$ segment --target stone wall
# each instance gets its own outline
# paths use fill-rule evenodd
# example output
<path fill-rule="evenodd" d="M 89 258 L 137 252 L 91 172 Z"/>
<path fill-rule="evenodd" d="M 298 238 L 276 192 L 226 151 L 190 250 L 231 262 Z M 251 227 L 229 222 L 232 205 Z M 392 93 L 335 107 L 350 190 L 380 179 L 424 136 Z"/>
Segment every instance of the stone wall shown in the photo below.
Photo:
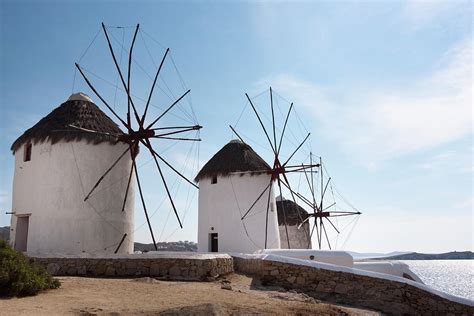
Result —
<path fill-rule="evenodd" d="M 172 280 L 207 280 L 225 274 L 233 272 L 233 261 L 231 257 L 227 255 L 196 255 L 185 256 L 161 255 L 157 256 L 149 255 L 136 255 L 105 257 L 100 258 L 94 257 L 60 256 L 54 257 L 38 257 L 30 256 L 31 260 L 35 261 L 43 266 L 52 274 L 56 276 L 82 276 L 105 277 L 128 277 L 147 276 L 160 277 Z"/>
<path fill-rule="evenodd" d="M 128 277 L 150 276 L 159 277 L 171 280 L 212 280 L 217 277 L 228 273 L 237 272 L 259 277 L 263 284 L 279 286 L 288 290 L 292 289 L 303 292 L 316 298 L 331 302 L 374 309 L 388 314 L 433 315 L 474 315 L 474 307 L 455 302 L 410 284 L 402 282 L 321 268 L 258 258 L 231 257 L 224 254 L 169 254 L 162 254 L 122 255 L 102 257 L 57 256 L 28 256 L 34 261 L 44 266 L 52 274 L 58 276 Z"/>
<path fill-rule="evenodd" d="M 234 257 L 234 271 L 261 277 L 263 284 L 280 286 L 287 289 L 293 289 L 301 291 L 316 298 L 332 302 L 374 309 L 388 314 L 431 315 L 474 315 L 474 307 L 451 301 L 429 292 L 406 283 L 344 272 L 340 272 L 312 267 L 261 259 Z"/>

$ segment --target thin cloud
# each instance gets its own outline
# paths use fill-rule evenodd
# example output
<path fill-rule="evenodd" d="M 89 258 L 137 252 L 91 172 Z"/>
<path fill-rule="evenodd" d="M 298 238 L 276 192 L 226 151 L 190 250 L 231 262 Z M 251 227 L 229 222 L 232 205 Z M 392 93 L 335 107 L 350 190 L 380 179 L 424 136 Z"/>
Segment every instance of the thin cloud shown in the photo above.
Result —
<path fill-rule="evenodd" d="M 468 209 L 472 210 L 474 206 L 474 197 L 472 196 L 470 196 L 460 201 L 453 206 L 453 208 L 458 209 Z"/>
<path fill-rule="evenodd" d="M 443 15 L 451 19 L 457 12 L 461 12 L 470 8 L 471 3 L 467 0 L 449 0 L 451 1 L 434 0 L 428 1 L 412 0 L 406 2 L 402 9 L 402 15 L 405 19 L 413 28 L 417 29 L 434 22 L 439 21 L 439 17 Z"/>
<path fill-rule="evenodd" d="M 374 213 L 369 216 L 362 216 L 351 237 L 344 248 L 357 251 L 368 252 L 377 249 L 378 251 L 387 252 L 395 250 L 406 251 L 415 251 L 429 253 L 437 253 L 451 251 L 455 250 L 460 251 L 473 250 L 472 235 L 472 224 L 473 218 L 472 214 L 456 212 L 441 214 L 436 214 L 436 216 L 429 216 L 429 224 L 427 224 L 427 219 L 426 210 L 411 209 L 407 210 L 394 208 L 392 211 L 382 210 L 379 215 Z M 455 233 L 440 234 L 442 228 L 447 228 L 449 227 L 455 227 Z M 383 246 L 379 239 L 373 238 L 373 236 L 384 236 Z M 399 233 L 403 227 L 403 233 Z M 416 239 L 416 243 L 412 242 Z"/>
<path fill-rule="evenodd" d="M 358 101 L 345 101 L 341 103 L 333 101 L 331 96 L 338 94 L 349 96 L 351 92 L 341 88 L 322 87 L 289 75 L 281 75 L 261 81 L 258 85 L 269 82 L 311 113 L 318 122 L 318 134 L 337 142 L 347 153 L 353 155 L 369 167 L 376 167 L 380 162 L 421 150 L 430 148 L 459 139 L 471 133 L 473 121 L 472 112 L 472 44 L 469 38 L 448 51 L 430 75 L 407 82 L 405 87 L 392 90 L 374 88 L 364 93 L 359 93 L 352 99 Z M 365 95 L 362 100 L 359 95 Z"/>
<path fill-rule="evenodd" d="M 444 170 L 449 169 L 456 172 L 463 173 L 472 173 L 472 152 L 469 148 L 468 150 L 456 151 L 452 150 L 448 151 L 443 151 L 432 156 L 427 158 L 426 160 L 421 163 L 417 164 L 417 168 L 427 171 L 434 172 L 444 172 Z"/>

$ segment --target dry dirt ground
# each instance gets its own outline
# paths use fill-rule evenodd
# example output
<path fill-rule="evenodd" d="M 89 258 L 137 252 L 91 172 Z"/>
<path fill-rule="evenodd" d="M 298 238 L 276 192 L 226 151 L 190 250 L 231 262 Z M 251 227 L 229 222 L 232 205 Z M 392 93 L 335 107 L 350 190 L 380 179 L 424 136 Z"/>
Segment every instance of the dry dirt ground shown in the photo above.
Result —
<path fill-rule="evenodd" d="M 97 278 L 63 277 L 59 278 L 62 284 L 61 288 L 44 292 L 34 297 L 0 299 L 0 315 L 58 315 L 69 314 L 92 315 L 128 315 L 132 314 L 155 315 L 310 315 L 380 315 L 375 312 L 319 302 L 301 293 L 287 292 L 278 289 L 261 287 L 257 281 L 242 275 L 234 274 L 213 282 L 182 282 L 162 281 L 151 278 L 129 279 L 103 279 Z"/>

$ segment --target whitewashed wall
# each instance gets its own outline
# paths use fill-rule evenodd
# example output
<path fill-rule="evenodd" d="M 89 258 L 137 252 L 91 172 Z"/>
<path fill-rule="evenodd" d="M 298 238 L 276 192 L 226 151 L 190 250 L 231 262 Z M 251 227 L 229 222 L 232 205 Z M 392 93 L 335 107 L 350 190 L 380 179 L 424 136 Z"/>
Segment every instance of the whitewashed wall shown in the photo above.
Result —
<path fill-rule="evenodd" d="M 224 177 L 219 176 L 216 184 L 211 184 L 211 178 L 202 179 L 199 183 L 199 208 L 198 231 L 198 252 L 210 252 L 209 233 L 218 233 L 218 252 L 232 252 L 251 253 L 264 248 L 265 240 L 265 231 L 266 209 L 268 197 L 268 192 L 263 196 L 243 221 L 241 219 L 242 215 L 246 212 L 259 195 L 270 182 L 270 176 L 266 175 L 233 175 Z M 270 200 L 271 206 L 268 221 L 268 231 L 267 248 L 280 248 L 280 240 L 274 192 L 272 188 Z"/>
<path fill-rule="evenodd" d="M 309 240 L 309 236 L 310 230 L 309 223 L 305 223 L 299 230 L 297 225 L 287 225 L 288 237 L 287 236 L 284 224 L 279 226 L 279 232 L 281 241 L 280 242 L 282 248 L 288 248 L 288 238 L 290 241 L 290 249 L 311 249 L 311 243 Z"/>
<path fill-rule="evenodd" d="M 23 214 L 30 214 L 27 250 L 30 253 L 59 253 L 68 254 L 91 253 L 113 253 L 125 232 L 127 236 L 118 253 L 133 253 L 134 183 L 136 182 L 132 179 L 125 211 L 121 210 L 131 164 L 130 154 L 126 154 L 102 182 L 87 202 L 83 201 L 85 196 L 101 176 L 128 146 L 122 143 L 114 145 L 107 143 L 89 144 L 85 141 L 78 142 L 60 142 L 53 145 L 49 142 L 40 143 L 32 146 L 31 161 L 23 162 L 23 145 L 15 154 L 15 165 L 12 208 L 15 213 L 11 220 L 11 244 L 15 244 L 16 216 Z"/>

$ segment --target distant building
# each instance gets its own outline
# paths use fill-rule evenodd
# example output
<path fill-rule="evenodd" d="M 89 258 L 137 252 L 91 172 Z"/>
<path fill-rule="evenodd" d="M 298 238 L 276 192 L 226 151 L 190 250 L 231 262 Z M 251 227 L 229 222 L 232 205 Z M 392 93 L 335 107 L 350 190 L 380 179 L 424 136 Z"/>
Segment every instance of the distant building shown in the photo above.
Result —
<path fill-rule="evenodd" d="M 128 145 L 124 143 L 117 143 L 115 136 L 122 133 L 118 126 L 94 104 L 88 96 L 78 92 L 21 135 L 13 144 L 11 148 L 15 157 L 11 227 L 10 237 L 12 246 L 17 250 L 35 253 L 62 253 L 67 254 L 90 253 L 113 253 L 126 232 L 127 236 L 119 250 L 120 253 L 133 253 L 133 220 L 134 192 L 131 184 L 124 212 L 121 211 L 131 163 L 131 156 L 127 153 L 106 177 L 88 201 L 84 201 L 84 197 L 115 160 L 127 149 Z"/>
<path fill-rule="evenodd" d="M 276 198 L 280 239 L 281 247 L 291 249 L 312 249 L 312 246 L 310 236 L 310 226 L 308 221 L 299 227 L 302 222 L 308 217 L 308 213 L 300 206 L 293 201 L 279 197 Z"/>
<path fill-rule="evenodd" d="M 271 168 L 250 146 L 238 140 L 232 140 L 214 155 L 203 167 L 195 179 L 199 184 L 198 252 L 233 252 L 252 253 L 265 247 L 265 239 L 266 213 L 268 197 L 268 190 L 264 195 L 255 205 L 245 219 L 240 219 L 256 200 L 259 195 L 270 183 L 271 176 L 268 172 Z M 277 214 L 273 189 L 270 193 L 270 208 L 268 214 L 267 248 L 280 248 L 280 239 Z"/>

